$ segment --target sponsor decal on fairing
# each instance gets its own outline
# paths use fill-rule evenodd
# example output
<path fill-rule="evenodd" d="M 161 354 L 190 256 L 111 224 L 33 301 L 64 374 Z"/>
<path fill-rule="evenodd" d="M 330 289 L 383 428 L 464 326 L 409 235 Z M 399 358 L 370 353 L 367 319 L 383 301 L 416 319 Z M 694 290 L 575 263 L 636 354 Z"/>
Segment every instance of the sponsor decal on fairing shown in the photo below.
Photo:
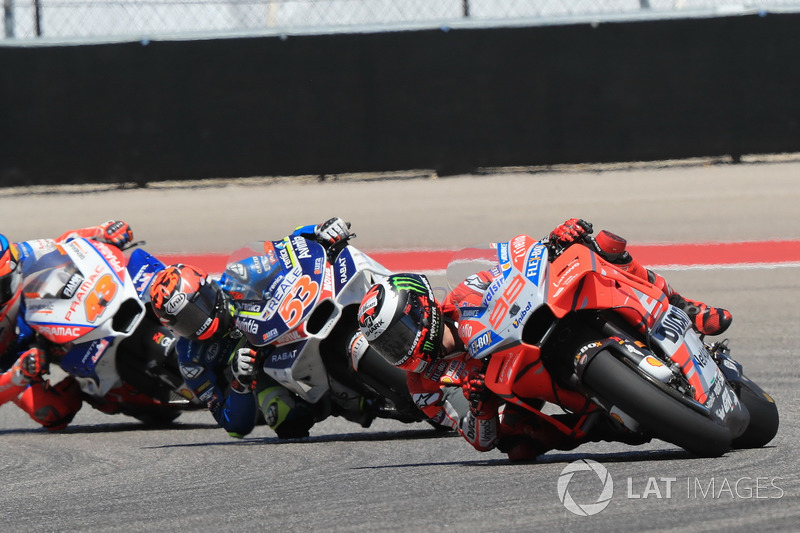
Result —
<path fill-rule="evenodd" d="M 262 302 L 241 302 L 237 303 L 238 309 L 242 312 L 256 314 L 260 314 L 264 307 Z"/>
<path fill-rule="evenodd" d="M 674 353 L 677 349 L 679 345 L 683 343 L 684 333 L 691 328 L 691 322 L 687 314 L 676 307 L 670 307 L 668 312 L 662 317 L 660 322 L 656 327 L 654 333 L 654 338 L 660 342 L 662 346 L 671 347 L 670 353 Z"/>
<path fill-rule="evenodd" d="M 521 310 L 520 314 L 512 323 L 512 325 L 515 329 L 519 327 L 523 324 L 523 320 L 530 311 L 532 307 L 532 303 L 528 302 L 526 307 Z"/>
<path fill-rule="evenodd" d="M 299 331 L 298 329 L 294 329 L 287 332 L 276 339 L 275 338 L 274 344 L 278 346 L 286 344 L 300 340 L 304 337 L 304 332 Z"/>
<path fill-rule="evenodd" d="M 354 275 L 356 267 L 349 250 L 344 250 L 337 258 L 336 263 L 337 275 L 335 281 L 335 285 L 337 293 L 341 291 L 343 287 L 347 284 Z"/>
<path fill-rule="evenodd" d="M 258 323 L 253 319 L 244 319 L 240 317 L 236 317 L 235 324 L 237 328 L 243 331 L 254 335 L 258 333 Z"/>
<path fill-rule="evenodd" d="M 496 344 L 503 340 L 502 338 L 489 329 L 478 336 L 478 337 L 470 341 L 467 347 L 467 350 L 472 357 L 475 358 L 487 351 Z"/>
<path fill-rule="evenodd" d="M 324 258 L 322 257 L 317 257 L 314 261 L 314 274 L 320 274 L 322 270 L 324 263 Z"/>
<path fill-rule="evenodd" d="M 271 318 L 280 306 L 283 299 L 295 284 L 300 277 L 302 271 L 299 267 L 287 273 L 273 293 L 266 306 L 266 314 L 265 318 Z"/>
<path fill-rule="evenodd" d="M 497 252 L 499 261 L 502 269 L 505 270 L 508 268 L 509 258 L 508 243 L 500 243 L 497 247 Z"/>
<path fill-rule="evenodd" d="M 521 235 L 511 240 L 510 245 L 511 262 L 518 271 L 525 271 L 524 257 L 528 249 L 529 238 L 525 236 Z"/>
<path fill-rule="evenodd" d="M 252 269 L 259 275 L 263 274 L 263 270 L 261 262 L 261 258 L 257 256 L 252 256 L 251 259 L 252 265 Z"/>
<path fill-rule="evenodd" d="M 35 329 L 50 340 L 57 343 L 70 342 L 76 338 L 80 337 L 85 332 L 91 331 L 94 327 L 86 326 L 45 325 L 32 325 Z"/>
<path fill-rule="evenodd" d="M 311 254 L 309 250 L 308 243 L 304 237 L 298 236 L 294 236 L 291 240 L 293 247 L 298 259 L 302 259 L 311 258 Z"/>
<path fill-rule="evenodd" d="M 74 273 L 67 282 L 64 287 L 62 291 L 63 296 L 67 298 L 72 298 L 78 288 L 84 280 L 83 276 L 78 273 Z"/>
<path fill-rule="evenodd" d="M 279 257 L 284 266 L 284 270 L 290 270 L 294 267 L 293 261 L 285 247 L 281 247 L 279 250 Z"/>
<path fill-rule="evenodd" d="M 99 339 L 91 342 L 81 362 L 84 366 L 90 361 L 94 366 L 108 347 L 110 343 L 107 339 Z"/>
<path fill-rule="evenodd" d="M 274 376 L 274 372 L 268 372 L 271 370 L 291 368 L 294 363 L 301 353 L 306 345 L 306 341 L 300 341 L 302 342 L 281 346 L 264 358 L 263 369 L 269 374 Z"/>
<path fill-rule="evenodd" d="M 484 313 L 487 309 L 484 307 L 459 307 L 459 314 L 462 319 L 476 318 L 480 318 Z"/>
<path fill-rule="evenodd" d="M 497 293 L 503 285 L 505 279 L 500 278 L 493 280 L 486 290 L 482 302 L 482 306 L 487 306 L 492 300 Z"/>
<path fill-rule="evenodd" d="M 543 269 L 544 259 L 546 256 L 546 246 L 537 243 L 532 249 L 529 255 L 525 269 L 525 276 L 534 284 L 538 285 L 540 276 Z"/>

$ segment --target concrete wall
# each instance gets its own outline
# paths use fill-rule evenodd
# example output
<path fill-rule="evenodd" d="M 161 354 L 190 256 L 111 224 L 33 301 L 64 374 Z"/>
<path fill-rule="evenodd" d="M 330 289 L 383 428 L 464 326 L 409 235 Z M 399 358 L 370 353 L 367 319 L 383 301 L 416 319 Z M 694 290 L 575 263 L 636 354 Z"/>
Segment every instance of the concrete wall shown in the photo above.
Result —
<path fill-rule="evenodd" d="M 152 180 L 261 175 L 292 175 L 430 168 L 446 174 L 479 167 L 638 160 L 800 151 L 800 14 L 753 15 L 708 18 L 499 28 L 426 29 L 380 33 L 273 36 L 177 41 L 171 40 L 63 46 L 0 46 L 0 185 Z"/>

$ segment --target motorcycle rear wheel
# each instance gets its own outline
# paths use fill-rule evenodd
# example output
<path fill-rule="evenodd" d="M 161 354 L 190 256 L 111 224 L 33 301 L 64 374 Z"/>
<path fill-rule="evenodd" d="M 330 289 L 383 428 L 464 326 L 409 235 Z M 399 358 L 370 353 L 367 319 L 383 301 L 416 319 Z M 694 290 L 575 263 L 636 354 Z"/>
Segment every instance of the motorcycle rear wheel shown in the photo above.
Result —
<path fill-rule="evenodd" d="M 652 435 L 683 448 L 690 452 L 699 456 L 713 457 L 722 455 L 731 449 L 731 434 L 728 428 L 690 408 L 646 379 L 636 370 L 623 363 L 606 350 L 602 350 L 595 355 L 583 371 L 583 384 L 600 398 L 619 408 L 638 422 Z"/>

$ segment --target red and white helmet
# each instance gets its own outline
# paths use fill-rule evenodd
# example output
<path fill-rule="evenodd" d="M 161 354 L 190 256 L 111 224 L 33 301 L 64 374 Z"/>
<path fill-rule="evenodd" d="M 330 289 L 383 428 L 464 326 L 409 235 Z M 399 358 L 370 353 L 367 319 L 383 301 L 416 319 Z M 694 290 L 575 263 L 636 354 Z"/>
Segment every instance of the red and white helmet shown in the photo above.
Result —
<path fill-rule="evenodd" d="M 436 301 L 430 284 L 425 276 L 416 274 L 397 274 L 388 277 L 371 288 L 362 300 L 358 313 L 359 327 L 371 346 L 390 363 L 407 371 L 421 372 L 433 361 L 441 356 L 442 348 L 443 322 L 441 309 Z"/>

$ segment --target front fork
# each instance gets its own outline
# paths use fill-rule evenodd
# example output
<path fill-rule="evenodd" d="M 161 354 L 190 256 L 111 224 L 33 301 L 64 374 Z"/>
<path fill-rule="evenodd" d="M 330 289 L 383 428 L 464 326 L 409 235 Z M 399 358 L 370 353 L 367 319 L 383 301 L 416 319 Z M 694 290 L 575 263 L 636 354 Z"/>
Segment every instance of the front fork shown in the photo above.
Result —
<path fill-rule="evenodd" d="M 760 394 L 769 398 L 765 391 L 754 382 L 744 375 L 742 365 L 730 356 L 730 349 L 728 345 L 728 339 L 724 339 L 707 346 L 708 351 L 737 395 L 739 397 L 743 385 L 756 394 Z"/>

